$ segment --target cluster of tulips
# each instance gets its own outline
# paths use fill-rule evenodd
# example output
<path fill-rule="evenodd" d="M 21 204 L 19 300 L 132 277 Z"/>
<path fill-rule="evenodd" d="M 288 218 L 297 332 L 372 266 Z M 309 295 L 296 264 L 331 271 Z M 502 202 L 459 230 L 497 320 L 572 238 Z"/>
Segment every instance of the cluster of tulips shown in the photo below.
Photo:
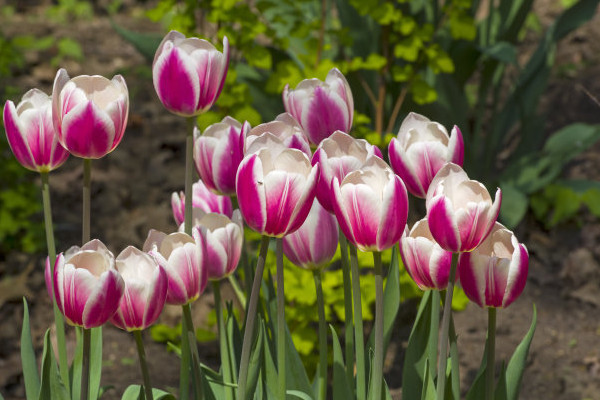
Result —
<path fill-rule="evenodd" d="M 57 73 L 51 97 L 33 88 L 16 107 L 10 100 L 4 106 L 4 122 L 9 143 L 18 161 L 27 168 L 41 173 L 49 252 L 45 274 L 48 291 L 54 302 L 57 328 L 60 378 L 72 398 L 87 398 L 94 389 L 88 387 L 90 330 L 109 322 L 135 335 L 144 379 L 139 395 L 148 399 L 159 397 L 150 384 L 140 333 L 156 321 L 166 303 L 182 306 L 181 399 L 198 398 L 206 388 L 199 381 L 201 375 L 190 308 L 212 281 L 220 332 L 224 327 L 219 282 L 226 278 L 237 284 L 233 274 L 238 264 L 247 261 L 244 224 L 263 236 L 255 270 L 246 267 L 247 302 L 242 352 L 231 376 L 222 376 L 224 399 L 256 398 L 249 383 L 248 366 L 256 333 L 257 309 L 269 239 L 277 238 L 277 317 L 272 339 L 277 341 L 278 384 L 272 395 L 279 400 L 291 395 L 286 384 L 286 359 L 283 254 L 296 265 L 314 272 L 319 307 L 320 357 L 317 388 L 307 398 L 328 399 L 327 329 L 323 311 L 320 278 L 340 244 L 344 274 L 346 317 L 346 381 L 352 397 L 380 399 L 386 389 L 383 377 L 384 342 L 383 333 L 383 275 L 381 252 L 397 245 L 406 269 L 419 287 L 433 294 L 434 320 L 439 317 L 440 291 L 446 291 L 438 348 L 437 331 L 434 349 L 429 349 L 428 367 L 431 380 L 438 376 L 434 399 L 447 398 L 446 375 L 453 288 L 458 278 L 468 298 L 489 311 L 495 327 L 495 310 L 510 305 L 525 288 L 529 254 L 513 233 L 497 222 L 501 201 L 500 189 L 493 200 L 483 184 L 469 179 L 462 167 L 464 147 L 461 131 L 455 126 L 449 135 L 445 127 L 413 112 L 407 116 L 388 148 L 389 166 L 378 147 L 351 136 L 354 106 L 350 87 L 341 72 L 332 68 L 325 81 L 311 78 L 283 91 L 284 114 L 254 128 L 229 117 L 201 132 L 194 126 L 195 119 L 214 104 L 223 88 L 229 64 L 229 45 L 225 37 L 222 52 L 206 41 L 172 31 L 161 42 L 153 62 L 153 80 L 158 97 L 168 110 L 192 121 L 186 137 L 186 192 L 172 194 L 171 203 L 178 230 L 168 234 L 151 230 L 141 250 L 130 245 L 116 257 L 100 240 L 90 240 L 90 202 L 91 162 L 115 150 L 126 129 L 129 104 L 127 87 L 122 77 L 79 76 L 71 79 L 63 68 Z M 69 153 L 84 160 L 83 211 L 83 245 L 55 255 L 48 187 L 48 173 L 65 162 Z M 369 378 L 366 374 L 357 250 L 373 253 L 376 296 L 373 359 Z M 70 385 L 62 316 L 83 332 L 83 379 Z M 408 230 L 408 192 L 426 202 L 427 215 Z M 493 332 L 488 332 L 486 398 L 494 397 Z M 221 342 L 221 359 L 230 363 L 232 350 Z M 27 386 L 28 399 L 38 396 Z M 201 179 L 194 183 L 194 168 Z M 240 208 L 234 210 L 232 197 Z"/>

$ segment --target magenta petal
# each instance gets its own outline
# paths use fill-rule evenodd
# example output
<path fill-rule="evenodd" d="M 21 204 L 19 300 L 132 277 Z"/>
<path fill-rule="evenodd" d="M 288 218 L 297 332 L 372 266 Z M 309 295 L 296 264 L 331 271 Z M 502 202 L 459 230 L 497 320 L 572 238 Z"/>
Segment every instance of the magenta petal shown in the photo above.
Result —
<path fill-rule="evenodd" d="M 506 292 L 502 300 L 502 307 L 507 307 L 519 297 L 525 288 L 527 280 L 529 263 L 529 256 L 525 247 L 521 244 L 519 244 L 513 255 L 511 268 L 517 272 L 509 274 L 506 291 Z"/>
<path fill-rule="evenodd" d="M 30 170 L 36 170 L 34 160 L 24 136 L 25 136 L 20 127 L 18 122 L 18 118 L 14 104 L 12 101 L 7 101 L 4 108 L 3 115 L 6 133 L 9 144 L 15 156 L 21 165 Z"/>
<path fill-rule="evenodd" d="M 396 174 L 401 177 L 409 191 L 414 195 L 420 198 L 425 198 L 427 193 L 427 188 L 424 188 L 418 178 L 414 174 L 406 160 L 406 154 L 396 138 L 393 137 L 389 145 L 389 154 L 390 164 Z"/>
<path fill-rule="evenodd" d="M 111 318 L 118 308 L 124 289 L 124 282 L 116 270 L 110 270 L 105 272 L 101 275 L 99 284 L 90 295 L 83 311 L 82 320 L 83 327 L 87 329 L 103 325 L 106 322 Z"/>
<path fill-rule="evenodd" d="M 102 157 L 112 150 L 112 146 L 115 135 L 115 128 L 111 119 L 91 101 L 77 106 L 68 114 L 64 118 L 62 128 L 63 145 L 74 155 L 84 158 L 96 159 Z"/>
<path fill-rule="evenodd" d="M 430 230 L 434 238 L 443 249 L 454 252 L 461 250 L 461 245 L 457 227 L 456 227 L 452 216 L 453 210 L 450 200 L 443 196 L 440 196 L 432 199 L 427 211 L 427 218 Z"/>
<path fill-rule="evenodd" d="M 176 47 L 172 47 L 173 43 L 167 43 L 163 53 L 157 58 L 153 67 L 153 74 L 154 86 L 161 101 L 167 109 L 175 113 L 187 116 L 191 116 L 197 113 L 198 100 L 200 88 L 199 80 L 193 60 L 183 51 Z"/>
<path fill-rule="evenodd" d="M 458 126 L 454 126 L 453 130 L 451 132 L 449 144 L 448 149 L 451 155 L 451 162 L 462 167 L 464 159 L 464 145 L 462 133 Z"/>
<path fill-rule="evenodd" d="M 348 129 L 349 121 L 347 106 L 342 99 L 332 93 L 328 93 L 324 88 L 318 85 L 315 89 L 309 106 L 304 108 L 301 121 L 302 125 L 305 129 L 310 140 L 313 144 L 317 144 L 337 130 L 340 130 L 344 132 Z"/>
<path fill-rule="evenodd" d="M 383 200 L 381 214 L 381 219 L 379 223 L 377 235 L 377 246 L 379 251 L 389 248 L 399 241 L 405 229 L 408 215 L 408 197 L 406 189 L 401 179 L 394 174 L 391 180 L 385 185 L 383 193 Z"/>
<path fill-rule="evenodd" d="M 465 293 L 469 299 L 477 304 L 481 307 L 485 307 L 485 300 L 484 295 L 486 283 L 482 273 L 477 272 L 472 253 L 461 253 L 459 257 L 458 269 L 461 285 Z"/>
<path fill-rule="evenodd" d="M 236 189 L 240 210 L 247 224 L 253 229 L 259 232 L 263 232 L 266 225 L 266 198 L 264 186 L 264 179 L 262 169 L 262 163 L 255 153 L 243 159 L 238 170 L 236 180 Z"/>

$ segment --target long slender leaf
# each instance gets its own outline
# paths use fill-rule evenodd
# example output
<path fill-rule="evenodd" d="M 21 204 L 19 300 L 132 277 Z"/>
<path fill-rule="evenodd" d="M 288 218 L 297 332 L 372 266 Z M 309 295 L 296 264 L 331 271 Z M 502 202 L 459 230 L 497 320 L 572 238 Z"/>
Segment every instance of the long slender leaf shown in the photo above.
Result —
<path fill-rule="evenodd" d="M 531 342 L 535 332 L 537 321 L 537 311 L 535 305 L 533 307 L 533 314 L 531 326 L 521 343 L 517 347 L 510 360 L 507 367 L 506 372 L 507 400 L 517 400 L 528 354 Z"/>
<path fill-rule="evenodd" d="M 330 329 L 332 333 L 333 343 L 333 400 L 347 400 L 353 398 L 353 392 L 351 388 L 353 387 L 347 379 L 344 361 L 342 351 L 337 334 L 333 326 L 330 324 Z"/>
<path fill-rule="evenodd" d="M 265 338 L 265 327 L 264 322 L 259 315 L 260 321 L 256 343 L 253 347 L 251 351 L 248 375 L 248 384 L 247 382 L 248 393 L 255 393 L 257 390 L 257 386 L 259 382 L 259 378 L 261 371 L 261 367 L 264 363 L 264 355 L 263 350 Z"/>
<path fill-rule="evenodd" d="M 68 393 L 61 379 L 54 356 L 54 352 L 50 338 L 50 331 L 49 328 L 46 332 L 44 339 L 44 346 L 42 362 L 42 366 L 41 383 L 39 395 L 39 400 L 45 400 L 49 399 L 56 400 L 70 400 Z"/>
<path fill-rule="evenodd" d="M 70 373 L 71 393 L 73 399 L 81 399 L 81 381 L 82 377 L 83 355 L 83 340 L 82 331 L 80 327 L 75 327 L 76 337 L 76 345 L 75 352 L 72 364 L 70 368 Z"/>
<path fill-rule="evenodd" d="M 31 400 L 36 399 L 40 390 L 40 379 L 34 350 L 32 341 L 28 305 L 24 296 L 23 298 L 23 303 L 24 307 L 23 314 L 23 322 L 21 334 L 21 359 L 27 400 Z"/>
<path fill-rule="evenodd" d="M 142 386 L 138 385 L 129 385 L 121 397 L 121 400 L 137 400 L 144 399 L 144 395 Z M 153 388 L 152 391 L 153 398 L 156 400 L 176 400 L 175 396 L 169 393 L 159 389 Z"/>
<path fill-rule="evenodd" d="M 433 378 L 429 372 L 429 360 L 426 360 L 424 365 L 423 380 L 423 384 L 421 394 L 419 398 L 422 400 L 436 400 L 436 390 Z"/>
<path fill-rule="evenodd" d="M 97 399 L 100 391 L 102 367 L 102 326 L 97 328 L 92 328 L 91 332 L 90 347 L 90 382 L 89 380 L 90 399 Z"/>

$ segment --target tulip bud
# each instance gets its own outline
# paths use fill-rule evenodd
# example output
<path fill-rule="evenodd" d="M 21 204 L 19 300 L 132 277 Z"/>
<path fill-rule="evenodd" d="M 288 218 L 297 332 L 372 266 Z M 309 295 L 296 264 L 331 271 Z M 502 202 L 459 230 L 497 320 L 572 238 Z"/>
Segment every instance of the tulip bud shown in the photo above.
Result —
<path fill-rule="evenodd" d="M 424 116 L 411 112 L 404 120 L 400 128 L 397 138 L 393 138 L 389 145 L 389 155 L 390 163 L 395 172 L 402 178 L 410 192 L 417 197 L 425 198 L 430 184 L 437 172 L 448 162 L 462 166 L 464 155 L 464 146 L 461 132 L 455 125 L 449 137 L 446 128 L 437 122 L 432 122 Z"/>
<path fill-rule="evenodd" d="M 507 307 L 518 298 L 523 291 L 527 281 L 529 259 L 526 247 L 518 242 L 514 234 L 499 223 L 495 223 L 489 235 L 474 251 L 461 254 L 459 258 L 458 271 L 462 287 L 468 298 L 482 307 Z"/>
<path fill-rule="evenodd" d="M 163 268 L 159 266 L 151 256 L 129 245 L 116 259 L 116 268 L 121 275 L 125 283 L 124 294 L 120 302 L 119 307 L 111 320 L 113 324 L 124 330 L 130 331 L 146 329 L 157 320 L 165 304 L 168 282 L 167 276 Z"/>
<path fill-rule="evenodd" d="M 204 213 L 219 213 L 231 217 L 233 212 L 231 200 L 228 196 L 224 196 L 218 195 L 212 192 L 207 188 L 202 180 L 198 180 L 192 187 L 193 193 L 193 214 L 197 214 L 198 209 Z M 184 223 L 185 211 L 185 196 L 183 192 L 178 193 L 173 192 L 171 199 L 171 204 L 174 218 L 178 226 Z"/>
<path fill-rule="evenodd" d="M 203 254 L 201 245 L 197 236 L 193 238 L 185 233 L 179 232 L 167 234 L 151 229 L 143 247 L 143 252 L 148 252 L 165 271 L 168 279 L 168 286 L 166 303 L 176 305 L 183 305 L 195 301 L 205 289 L 207 282 L 207 269 L 203 267 Z"/>
<path fill-rule="evenodd" d="M 486 238 L 493 226 L 498 216 L 501 203 L 501 190 L 497 189 L 494 202 L 483 184 L 474 180 L 470 180 L 462 168 L 456 164 L 448 163 L 437 173 L 431 184 L 426 198 L 427 218 L 430 230 L 433 236 L 443 249 L 454 252 L 467 252 L 473 250 Z"/>
<path fill-rule="evenodd" d="M 91 76 L 83 75 L 70 79 L 65 69 L 60 69 L 55 77 L 52 99 L 52 111 L 54 127 L 61 145 L 72 154 L 79 157 L 90 159 L 98 159 L 113 151 L 122 139 L 127 123 L 129 104 L 128 90 L 125 81 L 121 75 L 116 75 L 111 81 L 101 76 Z"/>
<path fill-rule="evenodd" d="M 236 180 L 236 189 L 240 210 L 249 227 L 262 234 L 274 237 L 281 237 L 298 229 L 306 219 L 315 195 L 315 188 L 319 165 L 312 166 L 306 154 L 298 150 L 279 147 L 273 148 L 262 148 L 256 153 L 247 155 L 240 164 Z"/>
<path fill-rule="evenodd" d="M 235 180 L 238 167 L 244 156 L 244 140 L 250 129 L 250 125 L 247 121 L 243 125 L 231 117 L 225 117 L 221 122 L 209 126 L 201 136 L 198 128 L 194 128 L 194 159 L 197 172 L 208 188 L 215 193 L 231 196 L 235 194 Z"/>
<path fill-rule="evenodd" d="M 30 89 L 22 98 L 16 109 L 13 101 L 6 101 L 4 109 L 4 123 L 9 144 L 19 163 L 29 170 L 41 172 L 48 172 L 57 168 L 65 162 L 69 154 L 59 143 L 54 128 L 52 118 L 52 101 L 50 97 L 38 89 Z"/>
<path fill-rule="evenodd" d="M 299 83 L 294 90 L 290 90 L 288 85 L 284 88 L 283 99 L 286 112 L 290 113 L 301 125 L 312 144 L 318 145 L 322 140 L 328 137 L 337 130 L 349 133 L 352 125 L 354 106 L 351 89 L 342 73 L 334 67 L 328 74 L 324 82 L 317 79 L 306 79 Z"/>
<path fill-rule="evenodd" d="M 405 229 L 408 213 L 408 199 L 406 189 L 401 179 L 397 177 L 385 162 L 377 157 L 372 157 L 358 170 L 350 173 L 340 182 L 334 176 L 332 184 L 334 211 L 341 229 L 349 241 L 363 251 L 381 251 L 389 248 L 399 241 Z"/>
<path fill-rule="evenodd" d="M 334 177 L 338 178 L 338 182 L 342 182 L 346 175 L 361 168 L 370 157 L 376 156 L 382 158 L 381 152 L 377 146 L 372 145 L 363 139 L 356 139 L 349 135 L 341 131 L 336 131 L 329 137 L 323 140 L 319 145 L 312 159 L 312 164 L 320 163 L 320 175 L 317 184 L 316 195 L 319 201 L 324 208 L 331 213 L 334 212 L 332 203 L 333 195 L 331 188 L 331 184 Z"/>
<path fill-rule="evenodd" d="M 285 148 L 297 149 L 303 152 L 309 157 L 311 157 L 311 151 L 309 142 L 302 128 L 294 118 L 289 113 L 281 113 L 274 121 L 258 125 L 249 132 L 245 141 L 245 155 L 256 152 L 262 147 L 258 144 L 263 142 L 257 139 L 262 136 L 270 133 L 278 139 Z"/>
<path fill-rule="evenodd" d="M 452 253 L 442 249 L 433 238 L 429 229 L 426 217 L 416 223 L 410 231 L 406 228 L 400 242 L 400 251 L 404 265 L 406 269 L 419 288 L 423 290 L 433 289 L 438 290 L 445 290 L 448 284 L 452 258 Z"/>
<path fill-rule="evenodd" d="M 242 218 L 239 210 L 235 210 L 232 219 L 230 219 L 224 215 L 212 213 L 206 214 L 199 219 L 197 229 L 203 247 L 204 257 L 204 264 L 208 272 L 208 279 L 213 280 L 220 280 L 225 278 L 235 271 L 240 258 L 243 242 L 243 231 Z"/>
<path fill-rule="evenodd" d="M 283 250 L 288 259 L 294 264 L 302 268 L 310 270 L 319 269 L 325 266 L 334 256 L 337 248 L 338 240 L 338 225 L 335 217 L 324 209 L 315 198 L 307 218 L 303 224 L 299 229 L 283 238 Z"/>
<path fill-rule="evenodd" d="M 165 37 L 156 51 L 152 67 L 154 87 L 160 100 L 169 111 L 182 116 L 193 116 L 205 112 L 215 103 L 222 90 L 228 69 L 229 61 L 229 46 L 227 38 L 223 38 L 223 52 L 219 52 L 211 43 L 195 37 L 187 38 L 179 32 L 171 31 Z"/>
<path fill-rule="evenodd" d="M 63 254 L 59 254 L 56 260 L 53 280 L 55 297 L 58 308 L 64 315 L 69 324 L 83 327 L 87 329 L 100 326 L 109 320 L 117 310 L 124 291 L 124 281 L 115 268 L 115 262 L 113 254 L 98 240 L 93 240 L 80 247 L 73 247 Z"/>

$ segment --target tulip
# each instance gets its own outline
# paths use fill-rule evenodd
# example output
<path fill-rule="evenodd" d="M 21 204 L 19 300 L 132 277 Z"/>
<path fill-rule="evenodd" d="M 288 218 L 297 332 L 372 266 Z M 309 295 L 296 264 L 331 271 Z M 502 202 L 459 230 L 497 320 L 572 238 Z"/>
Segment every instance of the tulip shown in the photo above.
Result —
<path fill-rule="evenodd" d="M 410 192 L 417 197 L 425 198 L 430 184 L 437 172 L 448 162 L 463 166 L 464 148 L 462 135 L 460 129 L 455 125 L 449 137 L 446 128 L 439 123 L 431 121 L 422 115 L 411 112 L 404 120 L 400 128 L 397 138 L 393 138 L 389 145 L 389 153 L 390 163 L 395 172 L 402 178 Z"/>
<path fill-rule="evenodd" d="M 223 52 L 219 52 L 210 42 L 195 37 L 187 38 L 181 33 L 176 31 L 171 31 L 164 38 L 156 51 L 152 67 L 154 86 L 160 100 L 169 111 L 182 116 L 194 116 L 202 113 L 209 109 L 215 102 L 220 94 L 224 84 L 228 69 L 229 61 L 229 46 L 227 38 L 223 38 Z"/>
<path fill-rule="evenodd" d="M 204 257 L 198 236 L 193 237 L 181 232 L 167 234 L 151 229 L 143 247 L 143 252 L 148 252 L 165 271 L 168 279 L 168 286 L 166 304 L 185 305 L 197 300 L 205 288 L 207 283 L 207 270 L 203 265 Z"/>
<path fill-rule="evenodd" d="M 124 283 L 123 279 L 115 268 L 115 262 L 113 254 L 98 240 L 93 240 L 80 247 L 73 247 L 63 254 L 59 254 L 55 263 L 53 284 L 57 305 L 69 324 L 87 329 L 101 326 L 111 318 L 117 309 L 124 291 Z"/>
<path fill-rule="evenodd" d="M 315 199 L 308 215 L 303 225 L 296 231 L 288 235 L 283 238 L 283 250 L 288 259 L 295 265 L 305 269 L 312 270 L 320 269 L 328 263 L 333 257 L 337 249 L 338 237 L 338 226 L 335 217 L 324 209 L 316 199 Z"/>
<path fill-rule="evenodd" d="M 117 75 L 111 80 L 97 75 L 91 76 L 83 75 L 70 79 L 65 69 L 60 69 L 55 78 L 52 97 L 52 110 L 53 122 L 60 144 L 72 154 L 76 156 L 88 159 L 98 159 L 113 151 L 122 139 L 127 123 L 129 104 L 128 90 L 125 81 L 121 75 Z"/>
<path fill-rule="evenodd" d="M 111 320 L 113 324 L 124 330 L 130 331 L 146 329 L 157 320 L 164 306 L 167 294 L 168 282 L 167 276 L 163 268 L 159 266 L 151 256 L 130 245 L 116 257 L 116 268 L 121 275 L 125 283 L 124 294 L 120 302 L 119 307 Z"/>
<path fill-rule="evenodd" d="M 467 297 L 481 307 L 488 307 L 503 308 L 508 306 L 517 299 L 524 290 L 528 273 L 529 256 L 526 247 L 518 241 L 514 234 L 502 225 L 496 222 L 487 238 L 472 252 L 462 253 L 459 258 L 458 271 L 462 287 Z"/>
<path fill-rule="evenodd" d="M 312 167 L 306 154 L 298 150 L 281 147 L 261 148 L 257 153 L 250 154 L 245 157 L 240 165 L 236 179 L 236 190 L 241 213 L 249 226 L 256 231 L 264 235 L 275 237 L 282 237 L 298 229 L 307 217 L 315 195 L 316 182 L 319 168 L 318 164 Z"/>
<path fill-rule="evenodd" d="M 307 79 L 300 82 L 294 90 L 290 90 L 288 85 L 284 88 L 283 99 L 286 112 L 290 113 L 301 125 L 312 144 L 318 145 L 322 140 L 328 137 L 337 130 L 349 133 L 352 125 L 354 106 L 352 94 L 349 85 L 342 73 L 334 67 L 329 72 L 324 82 L 317 79 Z"/>
<path fill-rule="evenodd" d="M 350 172 L 358 170 L 370 157 L 375 156 L 382 158 L 381 152 L 377 146 L 372 145 L 363 139 L 356 139 L 349 135 L 341 131 L 336 131 L 331 136 L 320 143 L 312 159 L 312 165 L 319 163 L 321 166 L 316 195 L 319 201 L 324 208 L 331 213 L 334 213 L 333 204 L 333 194 L 331 191 L 331 184 L 335 176 L 340 183 Z"/>
<path fill-rule="evenodd" d="M 196 127 L 194 133 L 194 159 L 197 172 L 208 188 L 215 193 L 231 196 L 235 194 L 235 180 L 238 167 L 244 155 L 244 140 L 250 129 L 250 125 L 247 121 L 243 125 L 234 119 L 227 116 L 221 122 L 209 126 L 201 136 Z"/>
<path fill-rule="evenodd" d="M 408 212 L 408 199 L 406 189 L 401 179 L 397 177 L 385 162 L 377 157 L 372 157 L 359 170 L 349 173 L 340 183 L 335 176 L 332 181 L 333 201 L 334 211 L 341 229 L 349 241 L 363 251 L 381 251 L 391 247 L 398 242 L 404 231 L 406 224 Z"/>
<path fill-rule="evenodd" d="M 452 258 L 452 253 L 444 250 L 435 241 L 432 236 L 428 226 L 427 219 L 423 218 L 414 225 L 410 231 L 406 228 L 400 242 L 400 250 L 403 262 L 406 269 L 419 288 L 422 290 L 434 289 L 435 290 L 445 290 L 448 284 Z"/>
<path fill-rule="evenodd" d="M 231 217 L 233 212 L 232 205 L 230 198 L 226 196 L 217 195 L 209 190 L 201 179 L 193 184 L 193 214 L 197 214 L 200 210 L 203 213 L 219 213 Z M 184 223 L 185 209 L 185 196 L 183 192 L 178 193 L 172 193 L 171 202 L 173 214 L 175 220 L 178 226 Z"/>
<path fill-rule="evenodd" d="M 23 97 L 16 107 L 12 101 L 7 101 L 4 108 L 4 123 L 9 144 L 19 163 L 29 170 L 41 172 L 48 172 L 57 168 L 65 162 L 69 154 L 58 142 L 52 120 L 52 102 L 50 97 L 38 89 L 30 89 Z"/>
<path fill-rule="evenodd" d="M 266 134 L 269 133 L 276 137 L 287 148 L 297 149 L 305 153 L 309 157 L 311 157 L 311 153 L 309 141 L 301 126 L 298 123 L 289 113 L 281 113 L 274 121 L 256 126 L 248 134 L 245 141 L 245 155 L 256 152 L 261 148 L 263 142 L 257 139 Z"/>
<path fill-rule="evenodd" d="M 238 264 L 240 258 L 243 242 L 243 229 L 242 218 L 239 210 L 235 210 L 231 219 L 224 215 L 213 213 L 206 214 L 201 217 L 198 222 L 197 229 L 204 254 L 204 264 L 208 271 L 208 279 L 213 280 L 220 280 L 225 278 L 234 272 Z"/>
<path fill-rule="evenodd" d="M 429 227 L 433 237 L 443 249 L 453 252 L 465 252 L 473 250 L 486 238 L 497 219 L 501 203 L 501 190 L 498 188 L 493 203 L 490 195 L 483 184 L 474 180 L 470 180 L 462 168 L 456 164 L 448 163 L 435 176 L 430 186 L 426 199 L 427 216 Z"/>

